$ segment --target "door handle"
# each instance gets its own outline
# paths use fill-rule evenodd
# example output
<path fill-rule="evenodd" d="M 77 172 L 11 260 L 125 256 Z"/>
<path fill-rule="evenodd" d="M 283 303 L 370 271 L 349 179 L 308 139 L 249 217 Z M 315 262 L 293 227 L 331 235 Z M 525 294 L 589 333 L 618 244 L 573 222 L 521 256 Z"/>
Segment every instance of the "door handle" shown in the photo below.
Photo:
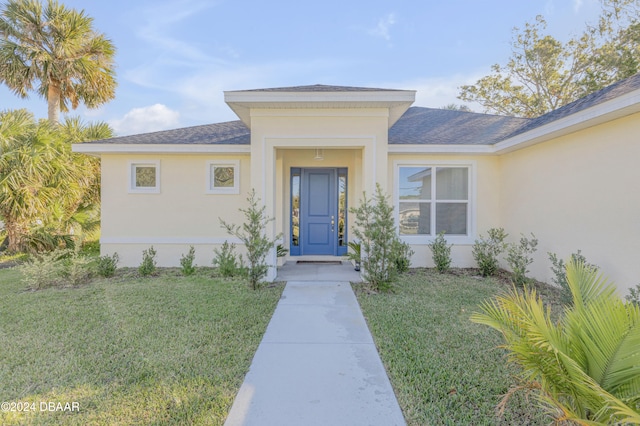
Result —
<path fill-rule="evenodd" d="M 335 216 L 332 215 L 331 218 L 331 231 L 334 232 Z"/>

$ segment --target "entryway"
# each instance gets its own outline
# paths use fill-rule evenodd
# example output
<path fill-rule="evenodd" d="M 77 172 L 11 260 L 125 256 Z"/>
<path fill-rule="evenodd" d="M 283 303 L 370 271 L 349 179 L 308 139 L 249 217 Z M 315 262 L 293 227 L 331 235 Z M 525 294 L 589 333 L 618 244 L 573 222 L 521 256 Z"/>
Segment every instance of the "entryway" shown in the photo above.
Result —
<path fill-rule="evenodd" d="M 290 252 L 291 256 L 320 255 L 341 256 L 347 253 L 347 168 L 291 168 L 291 181 Z"/>

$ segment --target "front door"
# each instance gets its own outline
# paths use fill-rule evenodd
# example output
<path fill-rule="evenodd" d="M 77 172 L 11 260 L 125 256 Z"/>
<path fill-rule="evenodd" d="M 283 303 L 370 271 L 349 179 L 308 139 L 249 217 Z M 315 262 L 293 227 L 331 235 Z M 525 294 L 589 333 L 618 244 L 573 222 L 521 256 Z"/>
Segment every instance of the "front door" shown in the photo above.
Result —
<path fill-rule="evenodd" d="M 346 251 L 346 169 L 322 168 L 310 168 L 308 169 L 292 169 L 292 241 L 290 253 L 294 255 L 343 255 Z"/>

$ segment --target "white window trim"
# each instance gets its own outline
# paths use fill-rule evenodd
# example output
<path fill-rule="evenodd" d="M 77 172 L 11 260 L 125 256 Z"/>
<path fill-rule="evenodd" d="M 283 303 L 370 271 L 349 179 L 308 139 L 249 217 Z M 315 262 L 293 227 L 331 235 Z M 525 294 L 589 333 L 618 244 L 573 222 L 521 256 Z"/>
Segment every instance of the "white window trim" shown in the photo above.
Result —
<path fill-rule="evenodd" d="M 240 194 L 240 160 L 210 160 L 206 162 L 205 177 L 206 181 L 205 184 L 205 194 Z M 217 188 L 213 187 L 212 170 L 213 167 L 233 167 L 234 171 L 234 186 L 226 188 Z"/>
<path fill-rule="evenodd" d="M 394 160 L 394 182 L 393 187 L 394 195 L 393 199 L 394 207 L 395 224 L 399 233 L 399 205 L 400 201 L 398 188 L 399 180 L 399 171 L 400 167 L 467 167 L 469 171 L 468 173 L 469 185 L 468 203 L 469 205 L 467 221 L 467 235 L 445 235 L 445 239 L 451 244 L 470 245 L 474 243 L 476 238 L 476 221 L 477 181 L 476 162 L 472 160 L 406 160 Z M 433 242 L 437 235 L 399 235 L 402 241 L 412 245 L 427 245 Z M 438 200 L 441 202 L 446 200 Z"/>
<path fill-rule="evenodd" d="M 133 161 L 129 161 L 128 166 L 128 193 L 146 193 L 148 194 L 153 193 L 155 194 L 160 193 L 160 160 L 137 160 Z M 156 182 L 155 187 L 135 187 L 135 167 L 147 167 L 152 166 L 156 168 Z"/>

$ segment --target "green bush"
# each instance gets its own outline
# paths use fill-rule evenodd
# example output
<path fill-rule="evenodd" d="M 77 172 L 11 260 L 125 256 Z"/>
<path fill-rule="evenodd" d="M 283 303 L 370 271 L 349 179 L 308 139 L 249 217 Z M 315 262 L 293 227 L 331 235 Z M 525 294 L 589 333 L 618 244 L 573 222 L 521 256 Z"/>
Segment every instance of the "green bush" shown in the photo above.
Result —
<path fill-rule="evenodd" d="M 182 254 L 180 261 L 181 269 L 183 275 L 188 276 L 192 275 L 196 270 L 194 263 L 195 255 L 195 248 L 191 245 L 189 251 L 186 255 Z"/>
<path fill-rule="evenodd" d="M 506 260 L 512 271 L 512 278 L 514 283 L 519 286 L 523 286 L 527 283 L 528 279 L 525 275 L 530 271 L 526 268 L 534 261 L 532 255 L 537 249 L 538 241 L 533 234 L 531 234 L 532 238 L 528 239 L 522 234 L 519 243 L 515 243 L 509 244 L 507 251 L 507 256 Z"/>
<path fill-rule="evenodd" d="M 78 252 L 80 251 L 76 249 L 68 254 L 66 257 L 62 259 L 63 269 L 63 276 L 67 279 L 69 284 L 76 286 L 87 282 L 91 276 L 91 271 L 89 267 L 90 259 Z"/>
<path fill-rule="evenodd" d="M 504 241 L 508 235 L 503 228 L 492 228 L 488 230 L 488 237 L 486 238 L 481 236 L 479 240 L 475 240 L 472 251 L 473 256 L 480 271 L 481 275 L 486 277 L 494 275 L 498 269 L 499 265 L 499 261 L 498 256 L 508 247 Z"/>
<path fill-rule="evenodd" d="M 552 265 L 551 269 L 554 274 L 552 281 L 560 288 L 560 300 L 563 305 L 570 306 L 572 303 L 572 295 L 566 277 L 566 266 L 563 260 L 558 258 L 555 253 L 547 252 Z M 572 262 L 579 262 L 583 264 L 587 267 L 595 271 L 599 269 L 597 266 L 587 262 L 585 257 L 582 255 L 580 249 L 576 253 L 572 253 L 570 259 Z"/>
<path fill-rule="evenodd" d="M 360 241 L 361 251 L 361 264 L 364 269 L 363 278 L 377 291 L 390 291 L 400 270 L 408 268 L 409 257 L 411 253 L 410 248 L 398 238 L 393 215 L 393 208 L 386 197 L 378 183 L 373 199 L 369 199 L 365 192 L 358 208 L 349 209 L 355 216 L 355 228 L 352 234 Z"/>
<path fill-rule="evenodd" d="M 156 262 L 155 257 L 157 253 L 153 246 L 148 249 L 143 251 L 143 258 L 141 263 L 138 268 L 139 275 L 144 277 L 152 275 L 156 272 Z"/>
<path fill-rule="evenodd" d="M 625 298 L 628 302 L 640 307 L 640 284 L 637 284 L 635 288 L 630 288 L 629 290 L 629 294 L 625 296 Z"/>
<path fill-rule="evenodd" d="M 96 272 L 98 275 L 106 278 L 111 277 L 115 274 L 119 260 L 119 256 L 117 252 L 115 252 L 110 256 L 108 255 L 100 256 L 97 261 L 96 266 Z"/>
<path fill-rule="evenodd" d="M 268 266 L 265 259 L 269 251 L 273 249 L 277 240 L 282 235 L 277 235 L 273 240 L 267 237 L 265 233 L 268 223 L 274 220 L 266 215 L 266 206 L 259 207 L 260 199 L 256 196 L 255 189 L 252 189 L 247 199 L 249 206 L 247 209 L 238 209 L 245 215 L 245 221 L 241 226 L 230 224 L 219 218 L 222 227 L 231 235 L 240 239 L 245 246 L 247 261 L 247 275 L 251 286 L 254 290 L 257 289 L 260 282 L 266 275 L 268 271 Z"/>
<path fill-rule="evenodd" d="M 226 277 L 232 277 L 239 274 L 241 261 L 235 252 L 235 244 L 225 241 L 222 245 L 220 249 L 214 248 L 215 256 L 213 260 L 213 266 L 217 268 L 221 276 Z"/>
<path fill-rule="evenodd" d="M 18 267 L 22 276 L 22 282 L 28 286 L 31 290 L 37 290 L 55 286 L 62 286 L 65 282 L 64 276 L 65 270 L 64 259 L 68 254 L 68 250 L 63 250 L 59 249 L 46 253 L 34 254 L 27 261 Z"/>
<path fill-rule="evenodd" d="M 448 271 L 450 267 L 452 261 L 451 256 L 451 249 L 452 245 L 448 245 L 444 236 L 445 232 L 443 231 L 438 234 L 438 235 L 433 242 L 429 244 L 429 248 L 430 248 L 432 252 L 432 256 L 435 266 L 436 270 L 440 273 L 444 273 Z"/>

